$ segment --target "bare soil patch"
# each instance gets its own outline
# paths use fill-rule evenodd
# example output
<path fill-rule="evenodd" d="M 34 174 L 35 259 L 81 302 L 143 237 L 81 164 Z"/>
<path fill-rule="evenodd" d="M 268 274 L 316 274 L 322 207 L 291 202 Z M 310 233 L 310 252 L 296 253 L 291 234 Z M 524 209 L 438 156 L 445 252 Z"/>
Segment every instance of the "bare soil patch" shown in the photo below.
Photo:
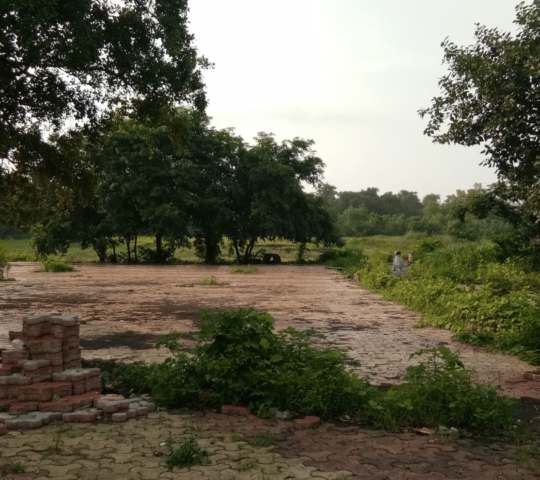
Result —
<path fill-rule="evenodd" d="M 252 307 L 274 315 L 277 328 L 317 329 L 316 343 L 347 351 L 348 364 L 361 375 L 369 377 L 373 383 L 398 383 L 410 363 L 409 355 L 420 349 L 446 345 L 453 350 L 460 350 L 466 365 L 478 371 L 478 381 L 502 386 L 505 394 L 540 398 L 540 382 L 522 380 L 522 374 L 533 368 L 513 356 L 487 353 L 483 347 L 472 347 L 452 340 L 450 332 L 432 327 L 412 328 L 420 319 L 417 313 L 397 304 L 383 300 L 378 295 L 345 281 L 332 270 L 321 266 L 258 266 L 260 275 L 230 275 L 228 266 L 160 266 L 80 265 L 75 273 L 36 273 L 38 264 L 14 263 L 10 275 L 17 280 L 0 284 L 0 348 L 8 347 L 8 330 L 19 330 L 22 316 L 31 313 L 54 311 L 77 314 L 87 323 L 80 326 L 83 343 L 83 358 L 90 360 L 97 358 L 130 361 L 137 360 L 158 361 L 167 355 L 166 349 L 156 350 L 153 346 L 159 336 L 180 331 L 187 337 L 182 341 L 187 345 L 193 343 L 192 336 L 199 324 L 199 309 L 222 310 Z M 178 288 L 184 283 L 195 283 L 211 276 L 230 285 L 225 287 L 196 285 L 190 288 Z"/>

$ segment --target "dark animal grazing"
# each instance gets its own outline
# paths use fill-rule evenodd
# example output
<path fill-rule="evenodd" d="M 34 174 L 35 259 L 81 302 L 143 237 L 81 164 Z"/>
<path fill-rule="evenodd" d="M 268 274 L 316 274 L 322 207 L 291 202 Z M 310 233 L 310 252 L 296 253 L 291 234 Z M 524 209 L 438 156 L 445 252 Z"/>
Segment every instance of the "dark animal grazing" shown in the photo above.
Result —
<path fill-rule="evenodd" d="M 268 265 L 276 264 L 280 264 L 281 262 L 281 258 L 279 255 L 275 254 L 265 254 L 262 259 L 262 263 Z"/>

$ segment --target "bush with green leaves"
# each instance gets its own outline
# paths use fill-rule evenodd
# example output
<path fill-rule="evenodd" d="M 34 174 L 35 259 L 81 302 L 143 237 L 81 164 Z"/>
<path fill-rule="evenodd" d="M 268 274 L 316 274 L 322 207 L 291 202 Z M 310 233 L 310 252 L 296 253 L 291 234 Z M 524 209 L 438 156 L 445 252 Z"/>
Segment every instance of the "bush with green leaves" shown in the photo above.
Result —
<path fill-rule="evenodd" d="M 540 306 L 538 294 L 540 287 L 540 274 L 531 271 L 523 264 L 523 260 L 515 257 L 501 263 L 501 247 L 493 242 L 465 242 L 444 246 L 438 241 L 427 238 L 418 242 L 417 248 L 421 253 L 415 263 L 410 266 L 406 277 L 392 277 L 385 255 L 373 255 L 359 272 L 360 284 L 381 294 L 384 299 L 398 302 L 422 313 L 422 322 L 449 329 L 461 335 L 458 339 L 475 344 L 481 340 L 477 332 L 491 332 L 498 341 L 482 343 L 491 345 L 494 350 L 509 351 L 532 363 L 540 363 L 540 336 Z"/>
<path fill-rule="evenodd" d="M 516 423 L 512 410 L 519 400 L 511 397 L 498 395 L 499 387 L 474 383 L 474 372 L 465 368 L 457 353 L 453 353 L 447 347 L 441 346 L 434 349 L 423 350 L 412 355 L 421 357 L 421 364 L 407 367 L 407 373 L 404 377 L 405 384 L 380 394 L 369 402 L 369 414 L 379 423 L 387 428 L 394 429 L 409 425 L 435 427 L 442 425 L 476 431 L 510 431 Z"/>
<path fill-rule="evenodd" d="M 349 275 L 353 275 L 363 268 L 366 264 L 368 259 L 366 255 L 361 250 L 351 249 L 331 249 L 321 254 L 317 260 L 319 263 L 323 263 L 329 266 L 343 269 L 344 273 Z"/>
<path fill-rule="evenodd" d="M 236 267 L 232 267 L 229 271 L 229 273 L 234 274 L 260 274 L 259 270 L 255 267 L 249 267 L 251 266 L 246 267 L 234 266 Z"/>
<path fill-rule="evenodd" d="M 59 260 L 50 258 L 42 261 L 42 266 L 39 271 L 42 272 L 53 272 L 57 273 L 66 272 L 74 272 L 75 268 L 71 265 Z"/>
<path fill-rule="evenodd" d="M 7 258 L 9 262 L 34 262 L 36 259 L 36 257 L 32 255 L 23 253 L 7 253 Z"/>
<path fill-rule="evenodd" d="M 209 463 L 209 454 L 198 445 L 196 439 L 192 437 L 187 440 L 181 447 L 175 450 L 169 455 L 166 458 L 166 464 L 169 469 L 176 467 L 181 468 L 186 468 L 195 465 L 199 465 Z"/>
<path fill-rule="evenodd" d="M 204 404 L 219 406 L 225 404 L 244 405 L 254 410 L 272 407 L 287 409 L 298 415 L 312 414 L 327 417 L 331 417 L 358 411 L 365 402 L 368 389 L 364 381 L 355 374 L 347 371 L 342 352 L 326 349 L 319 350 L 311 346 L 310 339 L 313 332 L 300 332 L 291 328 L 275 333 L 274 320 L 269 314 L 242 309 L 215 314 L 202 310 L 201 317 L 204 322 L 200 328 L 199 343 L 196 348 L 188 352 L 181 349 L 176 341 L 179 335 L 173 335 L 159 342 L 157 346 L 166 345 L 174 354 L 174 358 L 170 358 L 161 364 L 141 364 L 121 365 L 114 373 L 112 380 L 115 388 L 124 393 L 132 391 L 151 393 L 160 403 L 169 406 L 194 406 Z"/>

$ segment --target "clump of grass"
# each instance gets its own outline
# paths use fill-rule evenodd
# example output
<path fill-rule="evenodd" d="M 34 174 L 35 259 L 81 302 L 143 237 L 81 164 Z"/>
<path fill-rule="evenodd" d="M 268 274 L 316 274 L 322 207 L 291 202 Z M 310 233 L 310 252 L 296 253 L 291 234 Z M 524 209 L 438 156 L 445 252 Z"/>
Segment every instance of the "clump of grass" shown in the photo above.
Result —
<path fill-rule="evenodd" d="M 208 453 L 199 447 L 194 437 L 187 440 L 180 448 L 175 450 L 168 456 L 167 455 L 166 464 L 170 470 L 175 467 L 184 468 L 196 465 L 200 465 L 209 463 Z"/>
<path fill-rule="evenodd" d="M 540 446 L 536 445 L 527 445 L 518 449 L 514 456 L 514 459 L 518 465 L 522 467 L 530 470 L 536 475 L 540 475 Z"/>
<path fill-rule="evenodd" d="M 200 281 L 201 282 L 194 283 L 194 285 L 198 285 L 217 286 L 226 285 L 226 283 L 219 283 L 216 278 L 217 277 L 212 276 L 210 277 L 208 277 Z"/>
<path fill-rule="evenodd" d="M 243 435 L 238 432 L 233 432 L 231 435 L 231 440 L 234 442 L 238 442 L 243 440 Z"/>
<path fill-rule="evenodd" d="M 241 462 L 239 464 L 236 470 L 239 472 L 244 472 L 250 470 L 254 468 L 256 464 L 255 463 L 253 460 L 247 460 L 249 461 Z"/>
<path fill-rule="evenodd" d="M 236 274 L 259 274 L 259 270 L 257 268 L 253 267 L 241 267 L 237 266 L 230 269 L 229 273 Z"/>
<path fill-rule="evenodd" d="M 249 440 L 250 445 L 257 447 L 267 447 L 275 445 L 275 440 L 273 435 L 268 432 L 259 432 L 253 437 Z"/>
<path fill-rule="evenodd" d="M 17 463 L 11 463 L 0 468 L 0 472 L 6 473 L 9 474 L 18 474 L 25 473 L 27 469 L 26 465 L 20 462 L 15 462 Z"/>
<path fill-rule="evenodd" d="M 41 262 L 43 266 L 38 270 L 41 272 L 53 272 L 57 273 L 64 272 L 73 272 L 77 270 L 71 265 L 55 259 L 47 259 Z"/>

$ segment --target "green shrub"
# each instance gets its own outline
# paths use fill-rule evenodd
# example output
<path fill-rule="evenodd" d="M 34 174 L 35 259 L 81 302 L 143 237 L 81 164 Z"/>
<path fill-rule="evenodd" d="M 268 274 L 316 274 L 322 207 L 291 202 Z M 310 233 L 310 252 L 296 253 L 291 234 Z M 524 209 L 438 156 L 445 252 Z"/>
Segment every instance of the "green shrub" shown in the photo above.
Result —
<path fill-rule="evenodd" d="M 319 350 L 311 346 L 309 339 L 313 332 L 300 332 L 290 328 L 278 333 L 274 333 L 274 320 L 270 315 L 242 309 L 213 315 L 204 311 L 200 313 L 204 323 L 200 328 L 199 345 L 187 355 L 178 345 L 176 335 L 158 342 L 158 346 L 165 345 L 176 355 L 161 364 L 138 364 L 122 365 L 114 372 L 112 380 L 116 390 L 127 393 L 132 390 L 143 393 L 150 393 L 163 404 L 169 406 L 194 406 L 206 403 L 216 406 L 225 404 L 244 405 L 251 409 L 274 407 L 288 409 L 297 415 L 308 414 L 330 417 L 358 411 L 365 399 L 367 388 L 363 380 L 356 375 L 347 371 L 342 353 L 328 349 Z"/>
<path fill-rule="evenodd" d="M 318 263 L 322 263 L 329 266 L 343 269 L 345 274 L 353 275 L 359 271 L 365 266 L 368 259 L 366 255 L 361 250 L 343 249 L 332 249 L 321 254 L 318 259 Z"/>
<path fill-rule="evenodd" d="M 417 258 L 421 258 L 424 254 L 432 252 L 445 246 L 444 245 L 443 242 L 439 240 L 432 237 L 425 237 L 418 240 L 418 241 L 414 246 L 414 250 Z"/>
<path fill-rule="evenodd" d="M 206 464 L 209 463 L 209 456 L 207 452 L 199 447 L 195 439 L 196 438 L 190 438 L 178 449 L 174 450 L 166 459 L 166 464 L 169 469 L 172 469 L 173 467 L 184 468 L 196 465 Z"/>
<path fill-rule="evenodd" d="M 229 271 L 229 273 L 234 274 L 259 274 L 259 270 L 257 268 L 253 267 L 244 267 L 234 266 L 236 267 L 232 267 Z"/>
<path fill-rule="evenodd" d="M 211 286 L 224 285 L 219 283 L 215 277 L 211 276 L 204 279 L 199 282 L 195 283 L 195 285 Z"/>
<path fill-rule="evenodd" d="M 29 254 L 21 253 L 7 253 L 7 258 L 9 262 L 31 262 L 35 261 L 35 256 Z"/>
<path fill-rule="evenodd" d="M 42 266 L 39 271 L 42 272 L 53 272 L 57 273 L 64 272 L 74 272 L 75 268 L 71 265 L 55 259 L 46 259 L 41 262 Z"/>
<path fill-rule="evenodd" d="M 474 372 L 465 368 L 456 353 L 452 353 L 448 348 L 442 346 L 435 349 L 430 349 L 415 353 L 411 357 L 418 355 L 423 359 L 419 365 L 408 367 L 404 379 L 407 383 L 402 386 L 393 388 L 370 401 L 370 415 L 387 428 L 394 428 L 407 425 L 436 427 L 442 425 L 476 431 L 485 431 L 510 430 L 516 423 L 512 412 L 513 408 L 520 401 L 514 398 L 498 395 L 499 387 L 473 383 Z"/>

